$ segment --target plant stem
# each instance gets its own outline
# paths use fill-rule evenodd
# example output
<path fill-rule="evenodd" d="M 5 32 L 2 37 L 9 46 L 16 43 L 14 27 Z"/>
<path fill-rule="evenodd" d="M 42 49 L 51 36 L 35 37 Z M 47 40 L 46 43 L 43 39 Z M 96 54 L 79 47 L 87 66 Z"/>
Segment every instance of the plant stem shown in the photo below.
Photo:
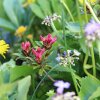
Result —
<path fill-rule="evenodd" d="M 96 80 L 99 80 L 97 78 L 92 75 L 86 70 L 85 66 L 87 62 L 88 58 L 88 52 L 87 50 L 86 55 L 84 61 L 83 67 L 84 69 L 85 74 L 90 77 Z"/>
<path fill-rule="evenodd" d="M 78 90 L 77 83 L 75 76 L 75 75 L 71 66 L 70 64 L 70 68 L 73 81 L 77 94 L 78 94 Z"/>
<path fill-rule="evenodd" d="M 78 17 L 80 24 L 81 33 L 83 33 L 82 26 L 82 22 L 80 12 L 79 8 L 79 4 L 78 0 L 76 0 L 76 5 L 77 9 Z"/>
<path fill-rule="evenodd" d="M 87 6 L 94 18 L 99 24 L 100 22 L 93 10 L 90 4 L 85 0 L 85 2 Z"/>
<path fill-rule="evenodd" d="M 86 70 L 85 65 L 87 64 L 88 56 L 88 50 L 87 50 L 84 61 L 83 66 L 84 71 L 87 76 L 91 76 L 91 74 Z"/>
<path fill-rule="evenodd" d="M 57 30 L 52 20 L 51 22 L 51 26 L 54 32 L 57 32 Z"/>
<path fill-rule="evenodd" d="M 48 75 L 55 69 L 59 66 L 57 65 L 53 67 L 42 79 L 37 86 L 32 95 L 32 96 L 31 100 L 33 100 L 34 97 L 37 90 L 43 81 L 47 76 Z"/>
<path fill-rule="evenodd" d="M 95 60 L 93 48 L 93 45 L 90 49 L 92 58 L 92 62 L 93 70 L 93 75 L 96 76 L 96 71 Z"/>
<path fill-rule="evenodd" d="M 48 74 L 43 68 L 43 70 L 44 72 L 52 82 L 55 82 L 55 80 L 49 75 Z"/>
<path fill-rule="evenodd" d="M 66 50 L 67 48 L 66 40 L 65 29 L 65 21 L 63 20 L 65 20 L 64 16 L 64 12 L 62 8 L 62 25 L 63 31 L 63 35 L 65 46 Z"/>
<path fill-rule="evenodd" d="M 83 0 L 84 10 L 85 16 L 85 20 L 87 24 L 88 22 L 88 18 L 87 13 L 85 0 Z"/>
<path fill-rule="evenodd" d="M 68 12 L 73 22 L 75 22 L 74 18 L 68 6 L 64 1 L 65 0 L 61 0 L 61 2 L 64 6 Z"/>
<path fill-rule="evenodd" d="M 25 57 L 28 59 L 33 62 L 35 61 L 30 57 Z"/>

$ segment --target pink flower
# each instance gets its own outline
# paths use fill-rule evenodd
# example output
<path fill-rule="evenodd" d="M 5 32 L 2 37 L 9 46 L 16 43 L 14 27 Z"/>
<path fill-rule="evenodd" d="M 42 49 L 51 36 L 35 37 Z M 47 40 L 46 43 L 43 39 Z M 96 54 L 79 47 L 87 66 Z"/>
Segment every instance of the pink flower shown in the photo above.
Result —
<path fill-rule="evenodd" d="M 40 40 L 44 43 L 43 44 L 46 48 L 47 49 L 51 48 L 53 43 L 57 40 L 57 37 L 55 37 L 53 38 L 51 34 L 49 34 L 45 37 L 40 36 Z"/>
<path fill-rule="evenodd" d="M 29 41 L 25 41 L 27 42 L 22 42 L 21 47 L 25 54 L 28 54 L 30 51 L 30 47 L 31 45 Z"/>
<path fill-rule="evenodd" d="M 36 58 L 35 59 L 37 63 L 41 63 L 42 59 L 42 56 L 45 51 L 45 48 L 41 49 L 39 46 L 36 51 L 33 47 L 32 51 L 33 55 L 35 55 Z"/>

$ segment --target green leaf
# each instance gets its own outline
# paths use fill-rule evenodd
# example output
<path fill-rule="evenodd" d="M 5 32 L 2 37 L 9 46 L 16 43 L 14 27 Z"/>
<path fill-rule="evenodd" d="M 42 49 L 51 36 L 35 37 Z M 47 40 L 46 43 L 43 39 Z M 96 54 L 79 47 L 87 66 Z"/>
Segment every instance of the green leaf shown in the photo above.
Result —
<path fill-rule="evenodd" d="M 10 75 L 10 80 L 11 82 L 18 79 L 18 78 L 23 77 L 28 75 L 32 75 L 30 74 L 34 73 L 35 69 L 34 71 L 33 68 L 28 66 L 18 66 L 16 67 L 12 69 L 11 68 Z"/>
<path fill-rule="evenodd" d="M 3 79 L 2 76 L 3 78 L 2 73 L 0 70 L 0 86 L 3 82 Z"/>
<path fill-rule="evenodd" d="M 85 69 L 91 69 L 92 67 L 92 65 L 87 64 L 83 67 L 85 67 Z"/>
<path fill-rule="evenodd" d="M 8 100 L 3 98 L 7 97 L 5 98 L 7 98 L 9 94 L 10 94 L 14 91 L 12 90 L 18 85 L 16 83 L 12 83 L 10 84 L 4 84 L 0 85 L 0 100 Z"/>
<path fill-rule="evenodd" d="M 61 14 L 62 13 L 60 4 L 59 0 L 50 0 L 52 9 L 53 9 L 53 12 L 55 12 L 59 14 Z"/>
<path fill-rule="evenodd" d="M 80 30 L 81 32 L 79 23 L 75 23 L 69 22 L 71 23 L 66 23 L 66 28 L 67 28 L 72 32 L 80 32 Z"/>
<path fill-rule="evenodd" d="M 4 10 L 3 3 L 4 0 L 0 0 L 0 17 L 5 18 L 7 18 L 6 14 Z"/>
<path fill-rule="evenodd" d="M 14 4 L 15 6 L 14 0 L 10 0 L 8 3 L 8 0 L 4 0 L 3 6 L 4 4 L 4 9 L 7 15 L 14 25 L 18 27 L 19 23 L 16 15 L 14 9 Z"/>
<path fill-rule="evenodd" d="M 29 88 L 31 84 L 31 76 L 28 76 L 18 82 L 18 95 L 16 100 L 27 100 L 27 95 Z"/>
<path fill-rule="evenodd" d="M 81 100 L 88 100 L 91 95 L 95 92 L 100 85 L 100 81 L 96 79 L 89 77 L 84 77 L 86 78 L 82 78 L 81 82 L 81 86 L 79 94 Z"/>
<path fill-rule="evenodd" d="M 44 16 L 50 15 L 51 13 L 50 3 L 49 0 L 39 0 L 37 1 L 40 6 L 40 7 L 42 10 L 44 14 Z"/>
<path fill-rule="evenodd" d="M 2 71 L 7 70 L 8 70 L 15 67 L 16 65 L 14 60 L 12 58 L 10 61 L 6 62 L 1 65 L 0 66 L 0 70 L 4 70 Z"/>
<path fill-rule="evenodd" d="M 100 40 L 97 41 L 97 46 L 99 53 L 99 58 L 100 56 Z"/>
<path fill-rule="evenodd" d="M 0 18 L 0 27 L 3 28 L 7 29 L 8 30 L 14 31 L 16 28 L 12 23 L 2 18 Z"/>
<path fill-rule="evenodd" d="M 57 65 L 60 67 L 57 67 L 54 71 L 66 72 L 70 72 L 70 68 L 68 66 L 64 67 L 63 65 Z"/>
<path fill-rule="evenodd" d="M 38 5 L 34 3 L 35 4 L 31 4 L 30 7 L 33 13 L 37 16 L 42 19 L 45 17 L 42 11 Z"/>
<path fill-rule="evenodd" d="M 100 86 L 99 86 L 96 91 L 92 94 L 93 95 L 89 97 L 89 100 L 93 100 L 99 97 L 100 99 Z"/>
<path fill-rule="evenodd" d="M 42 76 L 44 71 L 42 70 L 44 69 L 39 69 L 39 75 Z"/>

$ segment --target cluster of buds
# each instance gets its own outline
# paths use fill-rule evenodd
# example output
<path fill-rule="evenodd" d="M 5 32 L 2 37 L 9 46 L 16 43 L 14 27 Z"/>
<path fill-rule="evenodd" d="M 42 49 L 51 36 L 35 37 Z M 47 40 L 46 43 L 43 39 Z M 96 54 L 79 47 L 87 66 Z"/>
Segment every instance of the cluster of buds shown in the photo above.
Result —
<path fill-rule="evenodd" d="M 54 84 L 54 86 L 58 87 L 57 88 L 56 93 L 56 95 L 52 97 L 52 100 L 80 100 L 80 98 L 74 94 L 76 93 L 74 92 L 69 92 L 63 93 L 64 91 L 64 89 L 68 89 L 70 87 L 70 83 L 62 81 L 63 80 L 58 80 L 60 81 L 56 81 Z"/>
<path fill-rule="evenodd" d="M 45 16 L 47 17 L 43 20 L 42 24 L 44 24 L 48 26 L 51 26 L 52 21 L 53 21 L 57 20 L 61 18 L 61 16 L 59 16 L 55 13 L 51 16 Z"/>
<path fill-rule="evenodd" d="M 56 59 L 59 63 L 61 65 L 65 66 L 65 67 L 70 64 L 74 66 L 75 66 L 74 60 L 79 60 L 79 57 L 80 53 L 76 50 L 67 50 L 67 53 L 65 50 L 62 54 L 58 53 L 58 57 L 56 57 Z"/>
<path fill-rule="evenodd" d="M 100 39 L 100 23 L 97 23 L 93 20 L 91 20 L 90 23 L 87 24 L 85 28 L 85 31 L 86 43 L 88 46 L 89 47 L 91 47 L 93 42 L 97 40 L 98 39 Z"/>
<path fill-rule="evenodd" d="M 33 47 L 31 50 L 31 43 L 29 41 L 25 42 L 22 42 L 21 47 L 23 52 L 25 56 L 29 56 L 31 51 L 32 53 L 35 57 L 35 60 L 39 65 L 42 61 L 42 57 L 44 53 L 46 50 L 51 48 L 53 43 L 55 42 L 57 38 L 55 37 L 53 38 L 51 34 L 49 34 L 45 37 L 40 36 L 40 39 L 43 43 L 43 48 L 39 47 L 38 47 L 36 51 Z"/>

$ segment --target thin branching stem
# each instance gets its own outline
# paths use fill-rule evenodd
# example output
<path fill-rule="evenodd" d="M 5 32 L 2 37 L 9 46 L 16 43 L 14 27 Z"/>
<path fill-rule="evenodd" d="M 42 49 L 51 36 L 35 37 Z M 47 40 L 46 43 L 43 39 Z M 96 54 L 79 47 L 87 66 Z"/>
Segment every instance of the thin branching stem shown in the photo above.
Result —
<path fill-rule="evenodd" d="M 48 74 L 45 70 L 44 68 L 43 70 L 44 72 L 47 76 L 52 82 L 55 82 L 55 80 L 49 75 Z"/>

